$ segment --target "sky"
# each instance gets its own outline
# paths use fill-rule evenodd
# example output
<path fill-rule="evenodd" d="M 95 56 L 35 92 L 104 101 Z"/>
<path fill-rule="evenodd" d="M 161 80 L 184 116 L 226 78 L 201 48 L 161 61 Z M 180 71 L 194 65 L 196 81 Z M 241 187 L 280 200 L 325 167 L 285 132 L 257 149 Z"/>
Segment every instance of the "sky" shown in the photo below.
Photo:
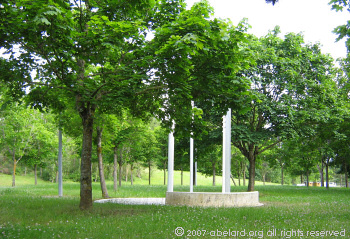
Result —
<path fill-rule="evenodd" d="M 350 13 L 346 11 L 342 12 L 337 12 L 328 5 L 329 0 L 281 0 L 273 6 L 272 4 L 268 4 L 263 0 L 209 0 L 210 5 L 214 8 L 215 13 L 214 17 L 224 19 L 228 18 L 232 20 L 233 25 L 237 25 L 243 18 L 247 18 L 249 23 L 252 27 L 248 32 L 253 34 L 258 37 L 266 35 L 269 30 L 273 30 L 276 25 L 279 25 L 281 29 L 281 37 L 287 33 L 291 32 L 298 33 L 302 32 L 306 43 L 320 43 L 322 47 L 322 52 L 331 54 L 334 59 L 341 57 L 345 57 L 347 51 L 345 45 L 345 41 L 336 42 L 337 35 L 332 32 L 335 27 L 345 24 L 350 18 Z M 186 0 L 187 6 L 189 7 L 199 0 Z"/>

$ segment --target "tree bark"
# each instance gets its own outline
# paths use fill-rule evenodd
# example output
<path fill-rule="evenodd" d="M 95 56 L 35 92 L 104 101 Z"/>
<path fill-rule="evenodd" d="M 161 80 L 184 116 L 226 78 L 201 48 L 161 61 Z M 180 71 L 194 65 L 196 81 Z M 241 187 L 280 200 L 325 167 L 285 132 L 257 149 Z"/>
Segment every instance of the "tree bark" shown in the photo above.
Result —
<path fill-rule="evenodd" d="M 15 179 L 16 171 L 17 161 L 15 157 L 15 150 L 13 150 L 13 156 L 12 154 L 14 166 L 13 167 L 13 172 L 12 183 L 12 187 L 15 187 Z"/>
<path fill-rule="evenodd" d="M 243 163 L 243 169 L 242 167 L 243 173 L 243 186 L 246 186 L 246 162 Z"/>
<path fill-rule="evenodd" d="M 82 119 L 83 123 L 83 141 L 82 148 L 81 165 L 80 188 L 80 209 L 84 210 L 88 209 L 92 207 L 92 190 L 91 159 L 92 151 L 93 129 L 93 119 L 94 109 L 88 106 L 81 109 L 80 115 Z"/>
<path fill-rule="evenodd" d="M 240 187 L 241 185 L 241 177 L 240 179 L 241 174 L 241 170 L 242 164 L 244 162 L 238 162 L 237 172 L 238 176 L 238 183 Z"/>
<path fill-rule="evenodd" d="M 181 185 L 183 185 L 183 167 L 181 165 Z"/>
<path fill-rule="evenodd" d="M 344 164 L 345 178 L 345 182 L 346 186 L 344 187 L 348 188 L 349 186 L 348 179 L 347 164 L 345 160 Z"/>
<path fill-rule="evenodd" d="M 317 165 L 318 170 L 320 175 L 321 187 L 324 187 L 324 180 L 323 165 L 323 161 L 322 159 L 321 166 L 318 164 Z"/>
<path fill-rule="evenodd" d="M 148 162 L 149 172 L 149 185 L 151 185 L 151 161 Z"/>
<path fill-rule="evenodd" d="M 34 167 L 34 171 L 35 181 L 35 185 L 37 185 L 37 164 L 35 164 Z"/>
<path fill-rule="evenodd" d="M 114 149 L 114 154 L 113 169 L 113 188 L 115 192 L 117 189 L 117 146 L 115 146 Z"/>
<path fill-rule="evenodd" d="M 125 180 L 127 183 L 128 179 L 128 167 L 127 166 L 129 165 L 125 164 Z"/>
<path fill-rule="evenodd" d="M 121 187 L 122 177 L 122 164 L 119 160 L 118 164 L 119 166 L 119 187 Z"/>
<path fill-rule="evenodd" d="M 109 197 L 106 185 L 104 174 L 103 160 L 102 153 L 102 136 L 103 128 L 99 127 L 96 127 L 97 139 L 97 147 L 98 165 L 99 173 L 101 189 L 103 198 L 109 198 Z"/>
<path fill-rule="evenodd" d="M 284 165 L 285 164 L 281 163 L 281 184 L 283 187 L 284 183 Z"/>
<path fill-rule="evenodd" d="M 213 176 L 213 186 L 216 186 L 216 169 L 215 165 L 217 164 L 213 163 L 212 162 Z"/>
<path fill-rule="evenodd" d="M 164 185 L 166 185 L 166 163 L 165 161 L 163 165 L 164 179 Z"/>
<path fill-rule="evenodd" d="M 130 173 L 131 173 L 131 177 L 130 182 L 131 180 L 131 185 L 133 185 L 133 164 L 131 164 Z"/>
<path fill-rule="evenodd" d="M 249 175 L 248 188 L 248 192 L 250 192 L 254 191 L 255 181 L 255 157 L 254 152 L 249 152 Z"/>
<path fill-rule="evenodd" d="M 262 177 L 263 181 L 263 185 L 265 185 L 265 174 L 263 174 Z"/>
<path fill-rule="evenodd" d="M 232 174 L 230 174 L 230 177 L 235 187 L 236 186 L 237 186 L 234 179 Z"/>

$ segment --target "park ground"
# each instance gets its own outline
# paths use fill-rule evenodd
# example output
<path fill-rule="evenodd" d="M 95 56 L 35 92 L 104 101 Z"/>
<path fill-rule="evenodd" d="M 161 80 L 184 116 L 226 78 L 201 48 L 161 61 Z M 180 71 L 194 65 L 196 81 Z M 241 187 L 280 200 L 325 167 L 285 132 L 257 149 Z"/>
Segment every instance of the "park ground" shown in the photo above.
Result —
<path fill-rule="evenodd" d="M 207 208 L 178 206 L 122 205 L 109 203 L 103 204 L 94 204 L 93 209 L 86 211 L 79 210 L 79 183 L 71 182 L 64 182 L 64 194 L 62 198 L 57 197 L 57 184 L 39 180 L 37 185 L 33 185 L 34 179 L 32 175 L 26 176 L 17 176 L 16 188 L 11 188 L 11 175 L 0 175 L 0 238 L 170 238 L 350 238 L 350 189 L 344 188 L 333 188 L 305 187 L 270 185 L 263 186 L 259 182 L 256 187 L 260 195 L 260 201 L 265 206 L 249 208 Z M 112 182 L 107 182 L 110 197 L 165 197 L 166 187 L 155 177 L 158 183 L 150 186 L 141 180 L 136 182 L 133 186 L 126 182 L 114 192 Z M 211 178 L 198 178 L 200 186 L 193 187 L 195 191 L 208 191 L 221 192 L 221 186 L 210 186 Z M 93 185 L 93 200 L 101 198 L 100 184 L 96 181 Z M 175 185 L 174 191 L 189 191 L 189 186 Z M 246 187 L 232 186 L 231 191 L 245 191 Z"/>

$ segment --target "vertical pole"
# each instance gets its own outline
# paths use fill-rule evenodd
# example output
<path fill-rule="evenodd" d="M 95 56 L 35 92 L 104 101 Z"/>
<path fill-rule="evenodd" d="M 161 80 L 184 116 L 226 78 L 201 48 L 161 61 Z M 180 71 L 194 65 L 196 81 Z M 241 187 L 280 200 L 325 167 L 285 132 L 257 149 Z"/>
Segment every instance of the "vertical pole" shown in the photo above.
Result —
<path fill-rule="evenodd" d="M 63 191 L 62 174 L 62 131 L 60 128 L 58 134 L 59 141 L 58 158 L 58 191 L 59 197 L 62 197 L 63 195 Z"/>
<path fill-rule="evenodd" d="M 167 191 L 169 192 L 173 192 L 173 179 L 174 161 L 174 137 L 173 133 L 174 127 L 174 123 L 172 129 L 173 130 L 169 133 L 168 140 L 168 180 Z"/>
<path fill-rule="evenodd" d="M 196 160 L 195 164 L 194 168 L 195 166 L 194 175 L 194 185 L 197 186 L 197 162 Z"/>
<path fill-rule="evenodd" d="M 193 192 L 193 187 L 194 183 L 193 176 L 193 157 L 194 145 L 194 141 L 192 137 L 193 133 L 194 132 L 191 132 L 190 145 L 190 192 Z M 194 105 L 194 101 L 191 101 L 191 106 L 193 110 Z M 193 114 L 192 116 L 192 121 L 193 119 Z"/>
<path fill-rule="evenodd" d="M 222 181 L 223 179 L 222 188 L 222 192 L 225 193 L 229 193 L 230 191 L 230 185 L 231 165 L 231 109 L 229 109 L 227 113 L 223 118 L 223 157 L 222 176 L 223 174 Z"/>
<path fill-rule="evenodd" d="M 193 183 L 194 185 L 193 180 L 193 154 L 194 142 L 193 138 L 190 138 L 190 192 L 193 192 Z"/>

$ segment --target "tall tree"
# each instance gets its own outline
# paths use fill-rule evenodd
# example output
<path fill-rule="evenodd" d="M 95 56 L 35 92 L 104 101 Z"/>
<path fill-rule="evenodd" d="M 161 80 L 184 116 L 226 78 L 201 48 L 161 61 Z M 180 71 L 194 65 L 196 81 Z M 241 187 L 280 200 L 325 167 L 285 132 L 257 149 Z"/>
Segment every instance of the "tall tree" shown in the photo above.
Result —
<path fill-rule="evenodd" d="M 155 128 L 155 135 L 156 137 L 157 147 L 159 150 L 159 154 L 157 164 L 158 169 L 164 170 L 163 171 L 163 177 L 164 181 L 163 184 L 166 185 L 166 174 L 168 158 L 168 134 L 167 134 L 165 129 L 159 126 Z"/>
<path fill-rule="evenodd" d="M 349 54 L 350 50 L 350 24 L 349 20 L 346 24 L 342 25 L 339 26 L 334 29 L 334 33 L 338 35 L 337 41 L 341 40 L 342 39 L 346 39 L 346 46 Z M 343 11 L 344 9 L 345 8 L 349 13 L 350 9 L 350 2 L 347 0 L 332 0 L 328 3 L 332 6 L 332 10 L 339 11 Z"/>
<path fill-rule="evenodd" d="M 245 110 L 232 109 L 232 135 L 233 143 L 249 161 L 249 178 L 248 191 L 254 191 L 256 158 L 260 154 L 276 145 L 283 140 L 301 134 L 308 134 L 316 122 L 323 120 L 325 115 L 330 115 L 329 108 L 333 106 L 336 98 L 331 94 L 335 89 L 333 64 L 333 60 L 327 55 L 321 53 L 318 45 L 304 45 L 303 36 L 299 34 L 287 34 L 284 39 L 278 38 L 279 28 L 278 27 L 259 40 L 253 40 L 251 45 L 256 57 L 256 65 L 247 70 L 241 71 L 241 77 L 245 77 L 251 80 L 251 95 L 247 97 Z"/>
<path fill-rule="evenodd" d="M 247 25 L 243 22 L 236 27 L 232 25 L 230 21 L 215 19 L 211 19 L 213 12 L 207 1 L 202 1 L 193 5 L 191 9 L 181 12 L 173 22 L 164 25 L 156 30 L 152 45 L 158 57 L 153 63 L 156 79 L 168 83 L 163 93 L 167 95 L 166 106 L 161 117 L 169 129 L 175 120 L 175 135 L 190 137 L 192 132 L 194 138 L 198 138 L 202 132 L 201 108 L 192 108 L 192 101 L 204 108 L 215 108 L 220 116 L 225 114 L 228 108 L 239 108 L 241 95 L 246 92 L 250 82 L 243 78 L 236 78 L 237 70 L 247 67 L 252 58 L 246 46 L 246 33 Z"/>
<path fill-rule="evenodd" d="M 19 0 L 17 1 L 3 1 L 0 6 L 2 21 L 0 29 L 0 45 L 12 53 L 12 60 L 14 66 L 21 66 L 22 71 L 27 72 L 25 77 L 14 82 L 12 78 L 1 77 L 11 84 L 17 84 L 16 89 L 23 90 L 25 86 L 29 92 L 28 96 L 33 105 L 37 107 L 47 106 L 56 107 L 61 104 L 60 100 L 61 96 L 75 102 L 76 111 L 81 118 L 83 135 L 81 160 L 80 199 L 80 209 L 92 208 L 91 166 L 92 136 L 95 115 L 97 107 L 103 110 L 112 109 L 117 111 L 122 107 L 128 107 L 140 113 L 159 108 L 157 93 L 153 92 L 152 97 L 145 97 L 145 93 L 154 88 L 155 81 L 149 77 L 149 54 L 145 54 L 145 37 L 150 29 L 174 18 L 184 7 L 182 0 L 176 1 L 153 1 L 149 0 L 117 1 L 70 1 L 66 0 L 56 1 L 37 1 Z M 31 79 L 30 71 L 36 69 L 35 79 Z"/>
<path fill-rule="evenodd" d="M 32 142 L 34 134 L 35 122 L 36 118 L 33 116 L 34 110 L 28 109 L 22 105 L 14 104 L 10 105 L 5 112 L 2 112 L 2 119 L 0 124 L 1 130 L 1 145 L 2 147 L 12 160 L 13 164 L 13 171 L 12 186 L 15 187 L 15 180 L 17 164 L 21 161 L 23 157 L 27 154 Z"/>
<path fill-rule="evenodd" d="M 57 152 L 57 129 L 55 124 L 54 117 L 51 113 L 45 112 L 40 112 L 33 110 L 33 114 L 31 116 L 33 120 L 35 120 L 33 129 L 32 138 L 30 142 L 30 147 L 28 147 L 27 153 L 23 157 L 23 159 L 27 165 L 34 167 L 35 185 L 37 184 L 37 171 L 38 167 L 42 167 L 55 163 L 52 161 L 56 158 Z"/>

